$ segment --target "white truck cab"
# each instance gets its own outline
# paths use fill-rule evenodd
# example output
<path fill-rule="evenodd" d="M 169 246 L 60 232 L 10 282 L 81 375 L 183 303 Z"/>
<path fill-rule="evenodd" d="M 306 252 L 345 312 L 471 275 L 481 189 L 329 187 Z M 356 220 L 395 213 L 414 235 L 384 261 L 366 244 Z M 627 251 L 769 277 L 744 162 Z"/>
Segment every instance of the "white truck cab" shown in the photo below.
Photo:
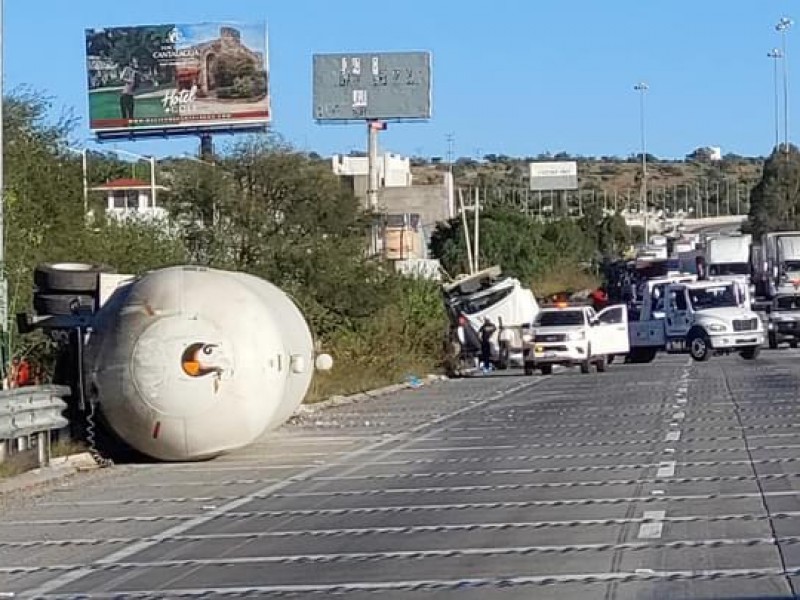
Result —
<path fill-rule="evenodd" d="M 591 306 L 561 306 L 542 309 L 534 321 L 531 328 L 524 336 L 523 358 L 525 374 L 532 375 L 537 368 L 545 375 L 550 374 L 554 365 L 579 366 L 582 373 L 588 373 L 594 363 L 598 372 L 604 372 L 607 364 L 614 356 L 628 354 L 629 344 L 627 308 L 623 305 L 614 305 L 597 313 Z"/>
<path fill-rule="evenodd" d="M 764 327 L 758 315 L 750 309 L 747 296 L 736 281 L 700 281 L 668 284 L 665 289 L 664 316 L 660 318 L 654 317 L 652 304 L 646 303 L 643 308 L 640 321 L 630 323 L 630 341 L 632 362 L 650 362 L 659 349 L 674 353 L 688 352 L 696 362 L 708 360 L 712 354 L 739 352 L 742 357 L 749 360 L 756 358 L 765 339 Z"/>

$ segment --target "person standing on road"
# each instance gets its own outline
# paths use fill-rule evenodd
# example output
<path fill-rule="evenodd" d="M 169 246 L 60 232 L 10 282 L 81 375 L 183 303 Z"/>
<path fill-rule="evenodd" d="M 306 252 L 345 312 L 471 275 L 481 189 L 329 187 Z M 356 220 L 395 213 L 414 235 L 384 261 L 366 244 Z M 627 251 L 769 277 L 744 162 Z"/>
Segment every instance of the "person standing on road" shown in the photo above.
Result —
<path fill-rule="evenodd" d="M 491 339 L 497 329 L 488 317 L 486 317 L 479 331 L 481 342 L 481 358 L 482 368 L 485 370 L 489 370 L 491 365 Z"/>

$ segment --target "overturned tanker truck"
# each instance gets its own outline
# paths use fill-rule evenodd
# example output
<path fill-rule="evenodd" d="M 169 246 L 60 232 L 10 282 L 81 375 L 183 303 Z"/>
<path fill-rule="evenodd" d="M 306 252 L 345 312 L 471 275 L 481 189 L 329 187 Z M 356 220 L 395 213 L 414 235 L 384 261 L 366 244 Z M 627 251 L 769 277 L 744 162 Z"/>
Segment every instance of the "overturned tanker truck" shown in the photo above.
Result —
<path fill-rule="evenodd" d="M 289 296 L 272 284 L 251 275 L 192 266 L 179 266 L 156 270 L 136 277 L 113 274 L 99 266 L 64 263 L 42 265 L 35 271 L 34 315 L 16 315 L 21 332 L 42 328 L 61 344 L 66 358 L 59 375 L 71 384 L 77 410 L 99 415 L 104 426 L 133 449 L 158 460 L 179 461 L 206 459 L 247 445 L 267 431 L 284 423 L 305 399 L 315 368 L 327 371 L 333 363 L 329 355 L 316 353 L 313 337 L 305 318 Z"/>

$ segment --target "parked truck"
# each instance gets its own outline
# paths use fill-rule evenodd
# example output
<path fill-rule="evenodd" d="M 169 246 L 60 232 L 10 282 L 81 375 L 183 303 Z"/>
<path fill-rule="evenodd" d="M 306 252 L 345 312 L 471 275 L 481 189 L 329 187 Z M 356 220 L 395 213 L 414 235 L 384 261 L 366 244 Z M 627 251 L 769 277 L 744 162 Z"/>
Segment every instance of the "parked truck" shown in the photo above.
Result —
<path fill-rule="evenodd" d="M 753 255 L 754 282 L 757 295 L 772 299 L 780 293 L 790 293 L 800 287 L 800 231 L 783 231 L 781 232 L 770 232 L 763 235 L 760 242 L 758 253 Z"/>
<path fill-rule="evenodd" d="M 442 286 L 445 304 L 450 320 L 450 331 L 448 341 L 448 351 L 460 368 L 451 369 L 455 374 L 466 366 L 475 365 L 481 351 L 480 331 L 485 319 L 489 319 L 498 329 L 490 341 L 492 362 L 498 369 L 505 370 L 513 363 L 522 364 L 523 339 L 523 326 L 533 321 L 540 309 L 533 292 L 523 286 L 518 279 L 503 276 L 501 268 L 494 266 Z"/>
<path fill-rule="evenodd" d="M 630 347 L 629 360 L 633 362 L 651 362 L 659 351 L 671 353 L 689 353 L 695 361 L 705 361 L 715 354 L 726 354 L 737 352 L 746 360 L 756 359 L 765 340 L 764 328 L 758 315 L 752 311 L 739 285 L 734 281 L 707 281 L 671 282 L 664 285 L 663 300 L 663 316 L 656 316 L 655 298 L 653 294 L 646 294 L 639 319 L 629 324 Z"/>

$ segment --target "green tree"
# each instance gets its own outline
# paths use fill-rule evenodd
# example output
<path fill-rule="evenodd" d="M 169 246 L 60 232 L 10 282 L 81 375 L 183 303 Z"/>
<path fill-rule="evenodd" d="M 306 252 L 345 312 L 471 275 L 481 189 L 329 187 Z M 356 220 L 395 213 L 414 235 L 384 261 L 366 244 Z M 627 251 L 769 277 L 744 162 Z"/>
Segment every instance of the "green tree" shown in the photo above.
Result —
<path fill-rule="evenodd" d="M 787 154 L 777 150 L 765 161 L 762 177 L 751 193 L 749 215 L 747 229 L 757 236 L 769 231 L 790 230 L 800 228 L 800 153 L 794 145 Z"/>
<path fill-rule="evenodd" d="M 366 260 L 367 218 L 360 210 L 356 198 L 342 187 L 327 165 L 292 149 L 275 136 L 250 138 L 236 145 L 214 166 L 188 163 L 176 168 L 169 207 L 186 243 L 192 261 L 222 268 L 245 271 L 260 276 L 291 292 L 303 306 L 319 333 L 328 333 L 370 316 L 391 299 L 392 279 L 381 265 Z"/>
<path fill-rule="evenodd" d="M 32 297 L 32 271 L 41 262 L 76 261 L 101 262 L 124 272 L 134 273 L 185 260 L 182 241 L 160 226 L 144 223 L 119 223 L 101 218 L 89 228 L 84 220 L 80 159 L 65 150 L 74 123 L 68 115 L 52 120 L 52 105 L 45 95 L 23 90 L 6 97 L 4 114 L 6 191 L 6 271 L 9 282 L 9 331 L 14 331 L 13 318 L 15 313 L 29 309 Z M 32 345 L 40 344 L 36 338 L 20 338 L 12 336 L 14 350 L 23 352 Z"/>

